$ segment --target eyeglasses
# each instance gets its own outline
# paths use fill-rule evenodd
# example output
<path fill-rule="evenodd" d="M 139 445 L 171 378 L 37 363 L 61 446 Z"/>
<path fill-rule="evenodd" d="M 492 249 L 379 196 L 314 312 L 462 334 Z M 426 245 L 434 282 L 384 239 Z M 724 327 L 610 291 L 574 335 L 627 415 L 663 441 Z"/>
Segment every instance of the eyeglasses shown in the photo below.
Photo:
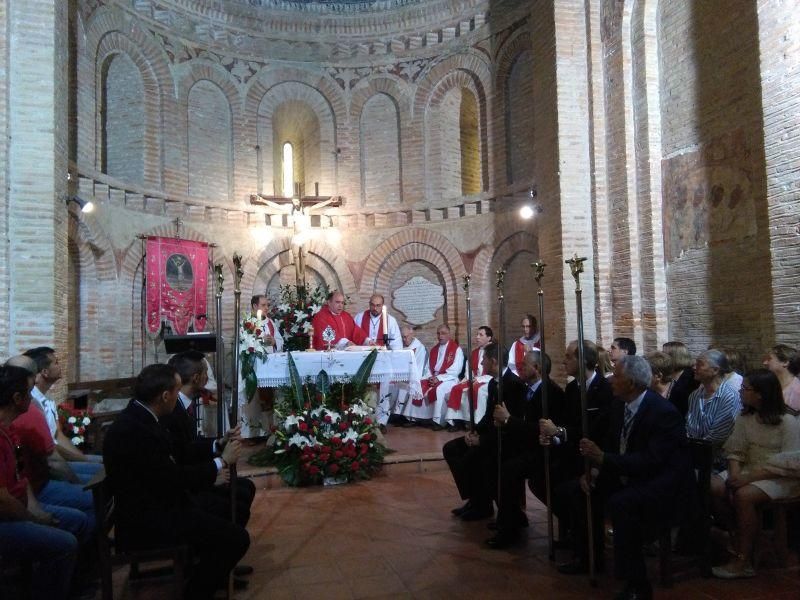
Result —
<path fill-rule="evenodd" d="M 743 383 L 740 387 L 740 390 L 743 391 L 752 391 L 754 388 L 751 386 L 747 385 Z"/>

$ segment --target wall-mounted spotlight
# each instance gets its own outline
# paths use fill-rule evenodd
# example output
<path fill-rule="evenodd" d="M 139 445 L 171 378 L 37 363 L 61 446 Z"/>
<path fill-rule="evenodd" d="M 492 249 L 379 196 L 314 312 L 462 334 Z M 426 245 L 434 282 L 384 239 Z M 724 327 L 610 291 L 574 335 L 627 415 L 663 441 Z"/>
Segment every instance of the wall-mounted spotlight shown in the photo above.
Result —
<path fill-rule="evenodd" d="M 526 204 L 519 208 L 519 215 L 523 220 L 528 220 L 534 217 L 538 213 L 542 213 L 542 208 L 538 205 Z"/>
<path fill-rule="evenodd" d="M 74 202 L 78 204 L 82 213 L 90 213 L 94 210 L 94 206 L 93 202 L 85 200 L 77 196 L 70 196 L 67 200 L 67 205 L 70 202 Z"/>

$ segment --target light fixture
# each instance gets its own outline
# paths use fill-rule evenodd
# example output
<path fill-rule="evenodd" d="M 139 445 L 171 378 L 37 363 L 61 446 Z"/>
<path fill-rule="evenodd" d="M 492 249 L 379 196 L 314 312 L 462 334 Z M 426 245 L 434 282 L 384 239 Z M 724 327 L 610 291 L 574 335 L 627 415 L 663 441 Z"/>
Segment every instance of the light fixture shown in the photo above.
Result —
<path fill-rule="evenodd" d="M 90 213 L 94 210 L 94 206 L 93 202 L 85 200 L 77 196 L 72 196 L 67 199 L 67 205 L 70 202 L 74 202 L 78 204 L 82 213 Z"/>
<path fill-rule="evenodd" d="M 531 219 L 534 215 L 534 209 L 529 205 L 523 205 L 520 209 L 519 214 L 521 218 L 527 220 Z"/>

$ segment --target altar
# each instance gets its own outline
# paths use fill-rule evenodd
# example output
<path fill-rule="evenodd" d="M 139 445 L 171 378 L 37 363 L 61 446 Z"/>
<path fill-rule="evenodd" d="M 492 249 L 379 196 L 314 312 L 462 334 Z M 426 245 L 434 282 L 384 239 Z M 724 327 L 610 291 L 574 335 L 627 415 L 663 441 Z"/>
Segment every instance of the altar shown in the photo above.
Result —
<path fill-rule="evenodd" d="M 309 377 L 313 382 L 319 373 L 324 370 L 332 381 L 344 381 L 353 376 L 373 349 L 369 348 L 365 349 L 360 348 L 356 350 L 332 351 L 315 351 L 293 352 L 291 354 L 300 377 L 304 381 Z M 385 389 L 393 382 L 403 383 L 408 388 L 410 397 L 421 397 L 422 393 L 420 377 L 412 350 L 379 350 L 368 379 L 369 383 L 376 384 Z M 277 388 L 290 385 L 289 360 L 289 352 L 269 353 L 264 359 L 256 361 L 255 368 L 259 388 Z M 267 434 L 267 416 L 263 415 L 258 401 L 245 398 L 244 385 L 240 374 L 239 412 L 244 437 L 253 437 Z"/>

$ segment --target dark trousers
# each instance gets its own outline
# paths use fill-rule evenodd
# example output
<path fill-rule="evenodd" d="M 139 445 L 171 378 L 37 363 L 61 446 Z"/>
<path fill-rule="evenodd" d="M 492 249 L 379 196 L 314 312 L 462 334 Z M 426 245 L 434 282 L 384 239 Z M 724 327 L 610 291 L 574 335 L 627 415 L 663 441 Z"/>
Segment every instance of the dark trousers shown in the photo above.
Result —
<path fill-rule="evenodd" d="M 216 486 L 211 489 L 200 492 L 194 496 L 197 503 L 202 509 L 220 518 L 231 520 L 231 489 L 229 485 Z M 252 481 L 246 478 L 237 478 L 235 483 L 236 489 L 236 524 L 244 528 L 249 521 L 251 506 L 255 495 L 256 489 Z"/>
<path fill-rule="evenodd" d="M 523 507 L 525 480 L 532 476 L 534 467 L 533 458 L 528 455 L 519 455 L 504 459 L 501 466 L 500 489 L 500 497 L 498 501 L 497 526 L 498 533 L 514 533 L 522 526 L 526 519 Z"/>
<path fill-rule="evenodd" d="M 554 512 L 561 522 L 562 514 L 566 517 L 572 534 L 575 558 L 589 563 L 589 550 L 587 520 L 587 507 L 586 496 L 580 487 L 579 480 L 574 479 L 564 482 L 555 488 L 554 501 Z M 603 562 L 604 536 L 603 524 L 604 520 L 603 495 L 595 491 L 592 495 L 592 526 L 595 563 Z"/>
<path fill-rule="evenodd" d="M 180 540 L 189 545 L 194 555 L 199 559 L 189 578 L 185 594 L 186 599 L 200 599 L 213 598 L 216 589 L 226 584 L 229 573 L 244 555 L 249 547 L 250 539 L 246 529 L 199 509 L 191 508 L 184 513 L 179 532 Z"/>
<path fill-rule="evenodd" d="M 614 552 L 615 574 L 616 578 L 637 582 L 647 582 L 647 574 L 642 545 L 654 537 L 658 523 L 653 516 L 652 505 L 656 500 L 644 496 L 636 488 L 626 487 L 617 491 L 608 498 L 606 508 L 614 529 Z"/>
<path fill-rule="evenodd" d="M 496 487 L 496 467 L 493 467 L 494 453 L 483 446 L 468 446 L 462 437 L 447 442 L 443 448 L 443 455 L 450 469 L 462 500 L 469 500 L 480 506 L 486 506 L 491 503 Z"/>

